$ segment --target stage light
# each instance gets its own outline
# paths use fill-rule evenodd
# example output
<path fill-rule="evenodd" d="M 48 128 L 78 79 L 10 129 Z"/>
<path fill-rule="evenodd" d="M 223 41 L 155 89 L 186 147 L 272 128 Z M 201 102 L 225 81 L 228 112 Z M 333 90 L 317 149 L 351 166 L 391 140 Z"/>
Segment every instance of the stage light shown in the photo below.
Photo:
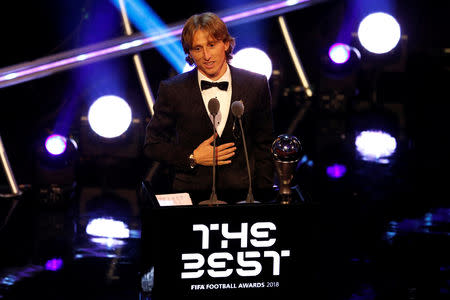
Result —
<path fill-rule="evenodd" d="M 48 136 L 45 142 L 45 147 L 48 152 L 49 153 L 54 156 L 60 155 L 60 154 L 64 153 L 67 147 L 67 140 L 65 137 L 58 134 L 53 134 L 49 136 Z"/>
<path fill-rule="evenodd" d="M 321 59 L 321 80 L 316 91 L 323 96 L 321 96 L 321 107 L 328 109 L 326 110 L 342 111 L 346 108 L 345 101 L 345 97 L 341 98 L 337 95 L 354 95 L 356 91 L 357 79 L 361 65 L 361 54 L 357 48 L 340 42 L 336 42 L 327 49 L 323 49 L 320 57 Z"/>
<path fill-rule="evenodd" d="M 355 141 L 356 148 L 363 160 L 376 162 L 381 163 L 387 163 L 389 162 L 388 158 L 393 155 L 396 149 L 397 145 L 396 139 L 388 133 L 378 130 L 369 130 L 367 131 L 363 131 L 358 134 Z"/>
<path fill-rule="evenodd" d="M 132 114 L 131 109 L 125 100 L 119 97 L 111 95 L 99 97 L 90 107 L 88 114 L 88 121 L 92 130 L 99 135 L 106 138 L 112 138 L 117 137 L 124 133 L 130 126 L 132 119 Z"/>
<path fill-rule="evenodd" d="M 346 166 L 345 165 L 334 163 L 336 164 L 331 165 L 326 168 L 326 172 L 328 176 L 328 177 L 337 179 L 342 177 L 346 174 L 347 170 Z"/>
<path fill-rule="evenodd" d="M 108 218 L 97 218 L 89 221 L 89 222 L 86 228 L 86 233 L 90 235 L 95 236 L 109 238 L 129 238 L 130 232 L 127 225 L 123 222 Z"/>
<path fill-rule="evenodd" d="M 361 22 L 358 28 L 358 37 L 362 46 L 369 51 L 376 54 L 383 54 L 388 52 L 395 48 L 399 41 L 401 36 L 400 26 L 393 16 L 382 12 L 378 12 L 366 16 Z"/>
<path fill-rule="evenodd" d="M 48 260 L 45 265 L 45 269 L 51 271 L 57 271 L 62 268 L 63 264 L 63 260 L 60 258 L 55 258 Z"/>
<path fill-rule="evenodd" d="M 268 55 L 263 51 L 259 49 L 250 47 L 251 48 L 245 48 L 240 50 L 235 54 L 234 54 L 233 58 L 230 63 L 233 66 L 251 71 L 257 73 L 264 75 L 269 79 L 272 73 L 272 63 Z"/>
<path fill-rule="evenodd" d="M 33 169 L 33 183 L 39 186 L 39 199 L 45 202 L 56 204 L 61 199 L 62 204 L 67 195 L 66 188 L 70 189 L 75 181 L 75 170 L 78 163 L 78 146 L 72 137 L 54 133 L 46 133 L 35 141 L 35 147 Z"/>
<path fill-rule="evenodd" d="M 349 60 L 351 48 L 347 45 L 342 43 L 335 43 L 329 48 L 329 52 L 328 53 L 329 57 L 333 62 L 337 64 L 341 64 L 345 63 Z"/>

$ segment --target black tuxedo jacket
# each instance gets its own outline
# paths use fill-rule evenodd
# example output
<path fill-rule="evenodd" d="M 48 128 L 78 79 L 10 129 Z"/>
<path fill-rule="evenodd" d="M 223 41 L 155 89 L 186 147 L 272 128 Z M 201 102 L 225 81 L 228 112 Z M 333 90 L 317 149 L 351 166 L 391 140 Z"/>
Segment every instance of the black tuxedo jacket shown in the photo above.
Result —
<path fill-rule="evenodd" d="M 213 126 L 203 100 L 199 86 L 197 68 L 189 72 L 178 75 L 160 83 L 157 99 L 154 108 L 154 115 L 147 126 L 144 148 L 145 155 L 151 159 L 165 163 L 175 168 L 175 175 L 173 183 L 173 192 L 187 192 L 191 193 L 206 192 L 208 200 L 212 186 L 212 168 L 198 165 L 194 169 L 190 169 L 188 157 L 197 146 L 213 134 Z M 273 186 L 274 172 L 270 149 L 274 137 L 270 90 L 265 76 L 230 66 L 232 82 L 232 91 L 231 102 L 242 100 L 245 108 L 242 120 L 251 166 L 253 188 L 255 192 L 271 190 Z M 231 159 L 231 164 L 216 167 L 216 190 L 220 200 L 233 201 L 233 199 L 221 199 L 220 195 L 235 191 L 241 194 L 232 194 L 244 199 L 234 199 L 239 201 L 244 200 L 248 189 L 248 174 L 239 123 L 230 111 L 223 133 L 216 141 L 216 146 L 225 143 L 234 142 L 237 148 L 236 153 Z"/>

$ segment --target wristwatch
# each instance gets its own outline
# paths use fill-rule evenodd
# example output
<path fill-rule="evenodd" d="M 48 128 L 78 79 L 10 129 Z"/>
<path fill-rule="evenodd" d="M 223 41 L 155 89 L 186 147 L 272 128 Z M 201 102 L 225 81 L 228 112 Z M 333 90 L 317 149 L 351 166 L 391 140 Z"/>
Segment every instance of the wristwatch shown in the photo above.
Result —
<path fill-rule="evenodd" d="M 194 153 L 190 154 L 189 159 L 189 164 L 191 169 L 194 169 L 196 165 L 197 165 L 195 160 L 194 158 L 194 154 L 192 154 Z"/>

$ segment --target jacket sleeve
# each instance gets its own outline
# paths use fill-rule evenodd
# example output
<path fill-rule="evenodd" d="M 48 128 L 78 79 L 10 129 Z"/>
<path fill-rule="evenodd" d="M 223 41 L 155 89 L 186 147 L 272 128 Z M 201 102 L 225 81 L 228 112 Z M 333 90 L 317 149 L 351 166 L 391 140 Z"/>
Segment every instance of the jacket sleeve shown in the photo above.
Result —
<path fill-rule="evenodd" d="M 176 99 L 176 95 L 173 94 L 173 90 L 167 82 L 163 81 L 159 86 L 157 99 L 154 108 L 154 114 L 151 119 L 146 128 L 146 133 L 144 147 L 144 154 L 150 159 L 168 164 L 173 166 L 177 169 L 188 171 L 190 170 L 188 158 L 193 149 L 188 149 L 179 145 L 177 142 L 176 130 L 177 122 Z"/>

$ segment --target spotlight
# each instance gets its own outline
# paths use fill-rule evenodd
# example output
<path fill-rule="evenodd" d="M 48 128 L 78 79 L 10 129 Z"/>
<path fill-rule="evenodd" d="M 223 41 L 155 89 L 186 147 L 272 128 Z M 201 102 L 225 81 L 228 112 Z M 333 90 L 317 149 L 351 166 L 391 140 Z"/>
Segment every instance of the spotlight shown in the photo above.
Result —
<path fill-rule="evenodd" d="M 326 56 L 324 54 L 322 57 L 322 63 L 324 72 L 327 77 L 334 79 L 342 79 L 350 75 L 355 73 L 359 68 L 361 60 L 361 55 L 358 49 L 343 43 L 338 42 L 331 45 Z"/>
<path fill-rule="evenodd" d="M 358 134 L 355 141 L 355 145 L 358 152 L 361 156 L 363 160 L 376 162 L 381 163 L 387 163 L 389 162 L 388 158 L 393 155 L 396 149 L 397 145 L 396 139 L 389 134 L 380 130 L 369 130 L 367 131 L 363 131 Z"/>
<path fill-rule="evenodd" d="M 75 181 L 75 171 L 78 160 L 78 145 L 71 137 L 67 137 L 53 132 L 52 134 L 43 136 L 37 140 L 34 173 L 35 180 L 33 181 L 37 184 L 46 186 L 49 185 L 72 186 Z"/>
<path fill-rule="evenodd" d="M 56 156 L 61 154 L 65 152 L 67 147 L 67 140 L 65 137 L 58 134 L 53 134 L 49 136 L 48 136 L 45 142 L 45 147 L 48 152 L 52 155 Z"/>
<path fill-rule="evenodd" d="M 93 103 L 89 109 L 88 116 L 88 122 L 94 132 L 105 138 L 112 138 L 120 136 L 127 130 L 131 123 L 132 119 L 132 114 L 131 109 L 126 101 L 117 96 L 111 95 L 107 95 L 99 98 Z"/>
<path fill-rule="evenodd" d="M 339 64 L 345 63 L 349 60 L 351 48 L 347 45 L 342 43 L 334 43 L 329 49 L 329 57 L 334 63 Z"/>
<path fill-rule="evenodd" d="M 400 26 L 393 16 L 382 12 L 378 12 L 366 16 L 360 23 L 357 34 L 360 42 L 363 47 L 370 52 L 377 54 L 383 54 L 388 52 L 395 48 L 399 41 L 401 36 Z"/>
<path fill-rule="evenodd" d="M 263 51 L 259 49 L 255 48 L 245 48 L 238 51 L 233 57 L 231 64 L 233 66 L 251 71 L 257 73 L 264 75 L 269 79 L 272 73 L 272 63 L 268 55 Z"/>

